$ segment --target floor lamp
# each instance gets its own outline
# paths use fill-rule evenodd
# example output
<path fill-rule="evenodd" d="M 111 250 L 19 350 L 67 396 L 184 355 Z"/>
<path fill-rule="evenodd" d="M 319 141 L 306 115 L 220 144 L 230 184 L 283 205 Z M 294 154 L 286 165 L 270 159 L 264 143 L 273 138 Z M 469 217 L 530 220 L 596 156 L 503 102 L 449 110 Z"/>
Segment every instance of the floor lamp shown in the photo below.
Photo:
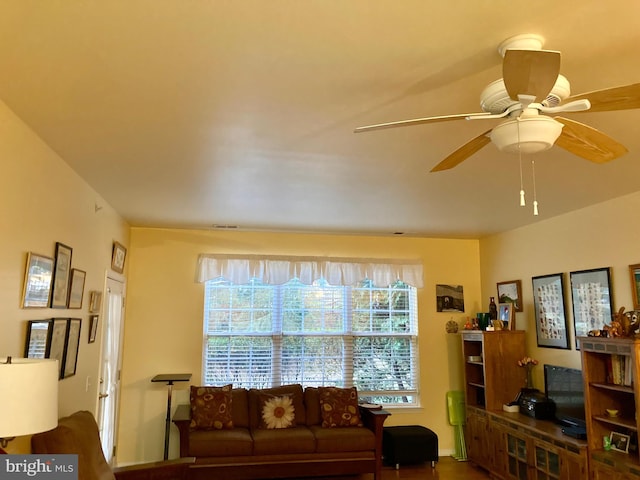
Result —
<path fill-rule="evenodd" d="M 165 424 L 164 456 L 164 460 L 168 459 L 169 437 L 170 433 L 171 413 L 172 389 L 174 382 L 185 382 L 190 380 L 192 374 L 188 373 L 189 374 L 158 374 L 151 379 L 151 382 L 159 382 L 166 383 L 168 387 L 167 408 Z"/>

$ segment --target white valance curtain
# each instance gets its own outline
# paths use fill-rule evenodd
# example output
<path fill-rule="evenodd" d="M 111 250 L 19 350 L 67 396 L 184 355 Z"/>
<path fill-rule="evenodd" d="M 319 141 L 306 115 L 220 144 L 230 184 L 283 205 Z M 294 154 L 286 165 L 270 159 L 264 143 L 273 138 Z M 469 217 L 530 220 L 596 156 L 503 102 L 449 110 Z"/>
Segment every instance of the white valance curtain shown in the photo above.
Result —
<path fill-rule="evenodd" d="M 365 279 L 369 279 L 377 286 L 384 286 L 392 284 L 398 280 L 418 288 L 423 287 L 423 265 L 417 261 L 400 261 L 381 259 L 359 259 L 316 257 L 263 256 L 255 255 L 236 256 L 211 254 L 199 254 L 195 281 L 202 282 L 222 277 L 236 284 L 247 284 L 254 277 L 267 284 L 278 285 L 286 283 L 293 278 L 297 278 L 303 283 L 309 285 L 319 278 L 325 278 L 330 285 L 353 286 Z"/>

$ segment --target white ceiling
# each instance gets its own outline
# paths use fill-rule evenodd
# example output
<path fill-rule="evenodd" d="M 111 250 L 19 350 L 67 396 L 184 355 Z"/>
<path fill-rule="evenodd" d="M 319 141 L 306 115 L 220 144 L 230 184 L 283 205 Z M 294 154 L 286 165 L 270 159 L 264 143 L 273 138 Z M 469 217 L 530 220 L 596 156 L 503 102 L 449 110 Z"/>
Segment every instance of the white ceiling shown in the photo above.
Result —
<path fill-rule="evenodd" d="M 233 225 L 245 229 L 377 234 L 404 232 L 412 235 L 474 237 L 507 230 L 639 190 L 640 170 L 640 111 L 562 114 L 606 132 L 630 150 L 624 157 L 604 165 L 591 164 L 557 147 L 534 157 L 540 216 L 532 216 L 532 185 L 530 159 L 524 158 L 524 179 L 529 205 L 519 208 L 520 173 L 517 156 L 501 153 L 491 144 L 451 171 L 428 173 L 442 158 L 472 138 L 496 125 L 497 121 L 460 121 L 354 134 L 355 126 L 419 117 L 479 111 L 479 93 L 502 73 L 497 44 L 518 33 L 537 33 L 546 39 L 544 48 L 562 51 L 561 73 L 571 81 L 572 94 L 640 82 L 640 3 L 636 0 L 446 0 L 2 0 L 0 10 L 0 98 L 132 225 L 191 228 Z"/>

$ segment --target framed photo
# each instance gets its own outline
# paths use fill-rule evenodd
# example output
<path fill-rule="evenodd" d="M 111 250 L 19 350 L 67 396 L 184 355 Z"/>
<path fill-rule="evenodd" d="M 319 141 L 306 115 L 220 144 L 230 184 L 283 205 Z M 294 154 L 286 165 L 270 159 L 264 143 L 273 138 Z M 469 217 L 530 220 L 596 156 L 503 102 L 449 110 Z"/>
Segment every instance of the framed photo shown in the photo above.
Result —
<path fill-rule="evenodd" d="M 568 334 L 568 325 L 566 313 L 566 306 L 564 294 L 564 282 L 562 273 L 532 277 L 533 286 L 534 308 L 536 324 L 537 342 L 538 347 L 544 347 L 566 349 L 570 349 Z"/>
<path fill-rule="evenodd" d="M 64 360 L 63 378 L 66 378 L 75 375 L 76 371 L 78 353 L 81 327 L 81 319 L 72 318 L 68 320 L 68 330 Z"/>
<path fill-rule="evenodd" d="M 577 337 L 587 335 L 590 330 L 602 330 L 604 326 L 612 321 L 613 303 L 610 290 L 610 268 L 601 268 L 589 270 L 570 272 L 574 325 L 576 340 L 576 348 L 580 349 Z"/>
<path fill-rule="evenodd" d="M 50 308 L 67 308 L 67 304 L 69 291 L 69 283 L 71 271 L 72 248 L 57 241 L 55 253 L 55 262 L 53 278 L 51 301 Z"/>
<path fill-rule="evenodd" d="M 521 281 L 519 280 L 501 282 L 497 283 L 498 301 L 500 303 L 514 303 L 516 312 L 522 312 L 523 310 L 522 292 Z"/>
<path fill-rule="evenodd" d="M 89 313 L 99 313 L 101 308 L 102 294 L 102 292 L 98 291 L 92 291 L 90 292 L 89 309 Z"/>
<path fill-rule="evenodd" d="M 79 309 L 82 307 L 84 287 L 85 283 L 86 276 L 86 272 L 78 269 L 72 269 L 71 272 L 70 288 L 69 291 L 68 308 L 73 309 Z"/>
<path fill-rule="evenodd" d="M 498 320 L 502 321 L 504 326 L 502 328 L 510 330 L 515 330 L 515 304 L 510 302 L 511 303 L 498 303 Z"/>
<path fill-rule="evenodd" d="M 48 257 L 30 252 L 28 252 L 25 273 L 22 301 L 22 308 L 45 308 L 49 306 L 51 290 L 51 286 L 54 264 L 53 258 Z"/>
<path fill-rule="evenodd" d="M 46 358 L 56 359 L 58 362 L 59 378 L 62 378 L 63 368 L 63 363 L 65 355 L 68 325 L 68 318 L 54 318 L 52 321 L 49 344 L 47 348 Z"/>
<path fill-rule="evenodd" d="M 51 326 L 51 320 L 33 320 L 28 321 L 24 355 L 25 358 L 35 358 L 42 359 L 46 358 L 47 348 Z"/>
<path fill-rule="evenodd" d="M 97 315 L 92 315 L 89 317 L 90 323 L 90 325 L 88 337 L 88 343 L 93 343 L 95 342 L 97 333 L 99 316 Z"/>
<path fill-rule="evenodd" d="M 612 431 L 610 435 L 610 442 L 612 450 L 614 450 L 625 453 L 628 453 L 630 440 L 630 436 L 628 435 Z"/>
<path fill-rule="evenodd" d="M 124 269 L 125 262 L 127 250 L 123 245 L 118 242 L 114 241 L 113 244 L 112 257 L 112 261 L 111 268 L 115 271 L 119 273 L 123 273 Z"/>
<path fill-rule="evenodd" d="M 459 285 L 448 285 L 438 284 L 436 287 L 436 292 L 437 312 L 464 312 L 464 303 L 463 286 Z"/>
<path fill-rule="evenodd" d="M 633 305 L 634 310 L 640 310 L 640 264 L 629 265 L 630 278 L 632 291 Z"/>

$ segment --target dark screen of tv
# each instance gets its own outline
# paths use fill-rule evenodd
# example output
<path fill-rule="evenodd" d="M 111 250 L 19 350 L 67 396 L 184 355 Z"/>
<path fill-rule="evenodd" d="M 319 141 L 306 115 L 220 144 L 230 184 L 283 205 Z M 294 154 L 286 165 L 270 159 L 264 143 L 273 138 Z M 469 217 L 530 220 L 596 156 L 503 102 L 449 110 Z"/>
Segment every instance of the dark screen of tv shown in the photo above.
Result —
<path fill-rule="evenodd" d="M 548 399 L 555 403 L 556 419 L 561 425 L 585 427 L 584 391 L 583 376 L 581 370 L 559 366 L 544 364 L 545 393 Z"/>

